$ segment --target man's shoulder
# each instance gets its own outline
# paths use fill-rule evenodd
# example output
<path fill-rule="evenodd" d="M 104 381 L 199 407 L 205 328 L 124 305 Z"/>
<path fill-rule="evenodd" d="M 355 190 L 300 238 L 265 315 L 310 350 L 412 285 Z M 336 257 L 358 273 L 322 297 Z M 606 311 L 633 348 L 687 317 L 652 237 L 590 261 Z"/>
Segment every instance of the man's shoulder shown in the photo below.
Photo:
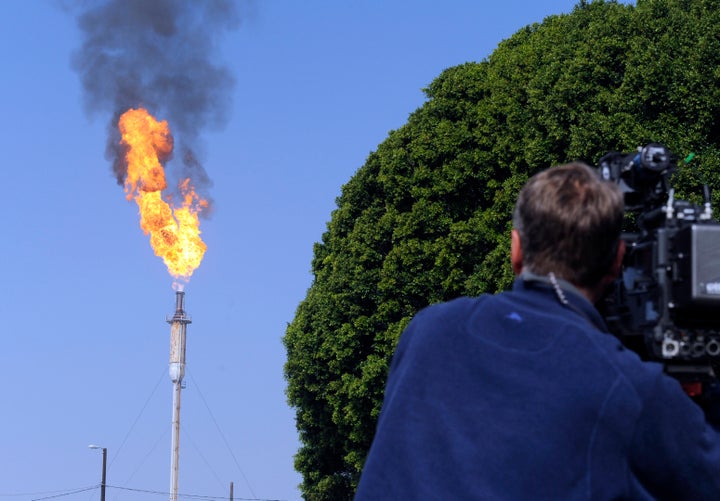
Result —
<path fill-rule="evenodd" d="M 431 304 L 418 312 L 412 320 L 410 327 L 420 328 L 435 331 L 438 326 L 444 331 L 451 327 L 487 330 L 497 322 L 511 321 L 508 327 L 517 330 L 529 329 L 534 330 L 538 329 L 557 331 L 563 324 L 578 325 L 577 313 L 566 309 L 556 301 L 541 294 L 528 293 L 513 291 L 505 291 L 495 294 L 484 294 L 477 296 L 462 296 L 448 301 Z"/>
<path fill-rule="evenodd" d="M 429 305 L 420 311 L 416 316 L 443 316 L 456 315 L 462 312 L 469 312 L 475 309 L 481 304 L 494 296 L 487 294 L 483 294 L 479 296 L 461 296 L 447 301 L 435 303 Z"/>
<path fill-rule="evenodd" d="M 586 370 L 596 369 L 602 372 L 609 370 L 636 390 L 654 385 L 663 372 L 661 364 L 642 360 L 638 354 L 625 346 L 618 338 L 609 332 L 598 312 L 583 298 L 575 298 L 568 293 L 568 304 L 563 304 L 550 292 L 539 290 L 519 290 L 515 289 L 495 296 L 478 311 L 479 322 L 484 323 L 491 317 L 516 320 L 517 330 L 525 328 L 530 331 L 535 338 L 546 336 L 552 340 L 553 349 L 563 354 L 567 358 L 573 358 L 583 363 Z"/>
<path fill-rule="evenodd" d="M 483 303 L 493 296 L 487 295 L 476 296 L 462 296 L 447 301 L 430 304 L 416 313 L 400 338 L 398 350 L 402 352 L 408 344 L 418 346 L 433 345 L 443 339 L 463 330 L 465 324 L 474 314 Z"/>

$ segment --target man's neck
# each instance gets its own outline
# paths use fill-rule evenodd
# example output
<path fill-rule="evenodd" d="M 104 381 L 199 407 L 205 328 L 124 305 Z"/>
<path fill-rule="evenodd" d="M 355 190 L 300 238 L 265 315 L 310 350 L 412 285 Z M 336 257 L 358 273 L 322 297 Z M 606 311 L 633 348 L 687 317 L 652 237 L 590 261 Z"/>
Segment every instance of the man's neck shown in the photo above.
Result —
<path fill-rule="evenodd" d="M 528 280 L 540 281 L 552 284 L 554 279 L 563 289 L 565 289 L 585 297 L 593 305 L 601 295 L 602 291 L 600 287 L 593 289 L 576 285 L 560 277 L 553 277 L 552 279 L 548 276 L 536 274 L 524 268 L 519 277 Z"/>

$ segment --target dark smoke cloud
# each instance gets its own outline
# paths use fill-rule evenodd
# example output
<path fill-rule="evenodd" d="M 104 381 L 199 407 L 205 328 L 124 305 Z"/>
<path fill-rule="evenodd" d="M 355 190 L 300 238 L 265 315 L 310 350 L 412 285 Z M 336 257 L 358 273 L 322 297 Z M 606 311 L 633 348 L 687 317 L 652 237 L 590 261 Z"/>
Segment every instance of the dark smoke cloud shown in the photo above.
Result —
<path fill-rule="evenodd" d="M 239 25 L 238 0 L 107 0 L 82 4 L 77 20 L 84 39 L 82 45 L 72 56 L 72 66 L 82 79 L 86 110 L 92 114 L 103 112 L 111 115 L 108 151 L 118 183 L 123 184 L 126 167 L 119 144 L 118 117 L 128 109 L 142 106 L 159 119 L 167 119 L 175 140 L 177 158 L 183 162 L 183 174 L 190 173 L 193 183 L 201 191 L 209 185 L 209 178 L 197 157 L 197 151 L 200 132 L 206 127 L 220 127 L 226 122 L 234 80 L 230 71 L 215 62 L 215 48 L 220 34 Z"/>

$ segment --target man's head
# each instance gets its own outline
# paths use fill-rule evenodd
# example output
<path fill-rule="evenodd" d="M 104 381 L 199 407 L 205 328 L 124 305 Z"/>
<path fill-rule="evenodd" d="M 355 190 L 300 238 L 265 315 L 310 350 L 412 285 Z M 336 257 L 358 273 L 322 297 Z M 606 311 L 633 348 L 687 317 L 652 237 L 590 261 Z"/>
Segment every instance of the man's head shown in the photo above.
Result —
<path fill-rule="evenodd" d="M 622 254 L 620 237 L 624 211 L 623 196 L 616 184 L 601 180 L 594 170 L 582 163 L 571 163 L 543 171 L 531 178 L 520 192 L 513 216 L 513 266 L 517 274 L 522 269 L 541 275 L 552 273 L 582 288 L 595 289 L 619 268 Z"/>

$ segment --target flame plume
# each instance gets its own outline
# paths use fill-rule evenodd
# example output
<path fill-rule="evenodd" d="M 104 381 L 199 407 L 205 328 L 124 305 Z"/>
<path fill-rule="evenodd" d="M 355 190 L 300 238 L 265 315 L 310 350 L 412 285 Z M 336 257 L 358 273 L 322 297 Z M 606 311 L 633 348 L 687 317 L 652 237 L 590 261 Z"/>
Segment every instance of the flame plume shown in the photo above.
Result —
<path fill-rule="evenodd" d="M 143 108 L 127 110 L 119 119 L 118 126 L 122 137 L 121 145 L 126 151 L 127 172 L 124 183 L 126 198 L 135 200 L 140 210 L 140 225 L 146 235 L 150 234 L 150 243 L 156 255 L 162 258 L 170 274 L 177 280 L 187 281 L 201 262 L 207 247 L 200 237 L 198 214 L 208 206 L 208 202 L 198 196 L 188 178 L 180 183 L 179 188 L 182 198 L 179 206 L 173 206 L 162 198 L 162 192 L 167 186 L 163 164 L 169 157 L 173 148 L 173 139 L 166 120 L 158 121 Z"/>

